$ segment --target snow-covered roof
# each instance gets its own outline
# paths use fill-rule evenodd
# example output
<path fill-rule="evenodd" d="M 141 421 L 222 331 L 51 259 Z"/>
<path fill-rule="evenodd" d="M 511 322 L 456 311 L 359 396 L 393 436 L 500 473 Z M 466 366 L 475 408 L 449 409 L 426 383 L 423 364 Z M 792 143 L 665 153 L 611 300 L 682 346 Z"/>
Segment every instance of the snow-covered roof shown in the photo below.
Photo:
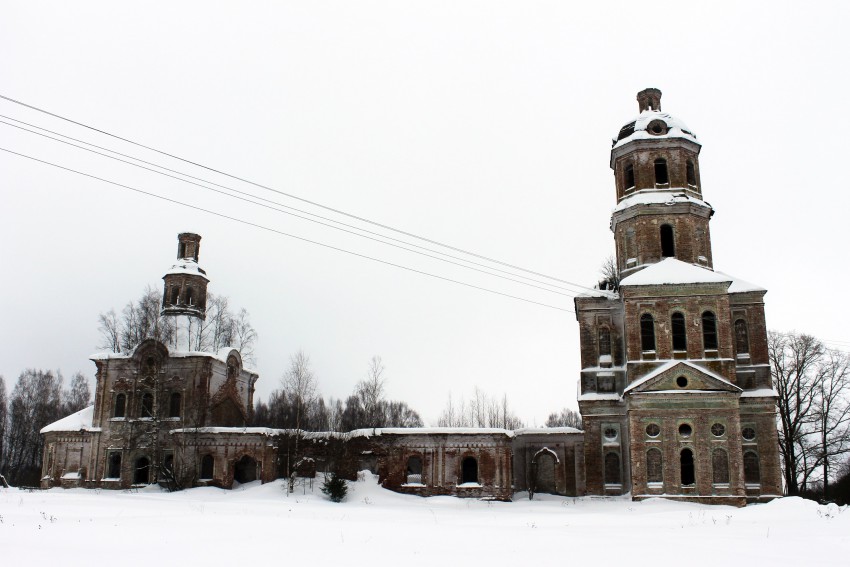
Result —
<path fill-rule="evenodd" d="M 40 433 L 59 432 L 94 431 L 100 431 L 100 428 L 96 428 L 92 426 L 94 406 L 92 405 L 46 426 L 40 430 Z"/>
<path fill-rule="evenodd" d="M 776 390 L 772 388 L 762 388 L 754 390 L 746 390 L 742 392 L 741 397 L 751 398 L 760 397 L 778 397 L 778 394 Z"/>
<path fill-rule="evenodd" d="M 699 144 L 697 138 L 683 121 L 669 114 L 651 109 L 645 110 L 634 120 L 634 133 L 617 140 L 613 147 L 615 149 L 627 143 L 635 140 L 648 139 L 683 138 Z M 667 126 L 667 133 L 658 135 L 649 133 L 646 128 L 653 120 L 662 120 Z M 631 121 L 624 126 L 630 126 Z"/>
<path fill-rule="evenodd" d="M 239 350 L 232 347 L 224 347 L 213 353 L 202 351 L 183 351 L 169 350 L 168 353 L 169 358 L 207 357 L 226 363 L 229 355 L 232 350 Z M 132 357 L 132 353 L 99 352 L 101 353 L 95 353 L 89 356 L 89 360 L 98 360 L 127 359 Z M 243 360 L 243 370 L 253 374 L 257 374 L 256 370 L 245 365 Z"/>
<path fill-rule="evenodd" d="M 672 360 L 665 363 L 646 375 L 628 385 L 624 390 L 624 394 L 637 388 L 670 369 L 681 364 L 689 367 L 704 375 L 708 376 L 733 388 L 740 391 L 741 389 L 722 376 L 704 367 L 696 365 L 686 360 Z M 687 390 L 676 390 L 675 393 L 689 392 Z"/>
<path fill-rule="evenodd" d="M 617 393 L 607 393 L 589 392 L 578 395 L 578 401 L 621 401 L 621 396 Z"/>
<path fill-rule="evenodd" d="M 732 280 L 728 290 L 729 293 L 761 292 L 766 292 L 766 289 L 756 284 L 735 277 L 720 271 L 716 272 L 716 273 L 724 275 Z"/>
<path fill-rule="evenodd" d="M 565 427 L 554 427 L 532 428 L 523 428 L 515 430 L 513 432 L 515 436 L 525 435 L 548 434 L 564 434 L 583 433 L 583 431 L 576 428 L 563 426 Z"/>
<path fill-rule="evenodd" d="M 639 191 L 620 201 L 614 209 L 614 213 L 620 211 L 632 206 L 640 204 L 656 204 L 673 205 L 679 203 L 689 203 L 707 208 L 712 209 L 711 205 L 704 201 L 687 195 L 684 188 L 672 188 L 674 189 L 664 191 L 652 190 L 645 190 Z"/>
<path fill-rule="evenodd" d="M 718 283 L 732 282 L 732 278 L 728 276 L 694 264 L 683 262 L 673 257 L 669 257 L 647 267 L 623 279 L 620 283 L 620 287 L 654 285 L 677 284 Z"/>
<path fill-rule="evenodd" d="M 205 270 L 201 269 L 195 260 L 187 257 L 176 262 L 166 273 L 166 275 L 175 274 L 184 274 L 200 276 L 209 281 L 209 278 L 207 278 Z"/>

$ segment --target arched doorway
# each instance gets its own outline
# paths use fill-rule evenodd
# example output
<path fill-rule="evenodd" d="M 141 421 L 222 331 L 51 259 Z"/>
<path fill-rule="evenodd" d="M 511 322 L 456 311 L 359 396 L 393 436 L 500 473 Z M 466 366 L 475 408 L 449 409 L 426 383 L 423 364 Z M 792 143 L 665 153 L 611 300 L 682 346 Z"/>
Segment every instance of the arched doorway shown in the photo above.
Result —
<path fill-rule="evenodd" d="M 234 481 L 243 484 L 257 480 L 257 461 L 249 456 L 245 455 L 234 464 Z"/>
<path fill-rule="evenodd" d="M 555 478 L 555 466 L 557 462 L 555 455 L 548 449 L 544 449 L 537 453 L 534 458 L 532 463 L 533 471 L 533 491 L 536 493 L 548 493 L 553 494 L 557 493 Z"/>

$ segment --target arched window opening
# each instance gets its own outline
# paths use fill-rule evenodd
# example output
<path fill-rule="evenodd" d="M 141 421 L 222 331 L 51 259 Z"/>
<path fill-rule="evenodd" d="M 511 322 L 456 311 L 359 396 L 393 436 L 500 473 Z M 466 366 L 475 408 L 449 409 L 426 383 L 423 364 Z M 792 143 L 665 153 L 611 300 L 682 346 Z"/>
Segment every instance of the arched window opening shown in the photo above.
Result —
<path fill-rule="evenodd" d="M 702 315 L 704 350 L 718 350 L 718 343 L 716 323 L 716 317 L 714 313 L 706 310 Z"/>
<path fill-rule="evenodd" d="M 621 484 L 621 479 L 620 458 L 618 453 L 614 452 L 609 452 L 605 454 L 604 467 L 604 476 L 605 484 L 610 484 L 617 485 Z"/>
<path fill-rule="evenodd" d="M 422 459 L 418 456 L 412 456 L 408 458 L 406 473 L 406 482 L 409 484 L 422 484 Z"/>
<path fill-rule="evenodd" d="M 243 455 L 234 465 L 234 481 L 243 484 L 257 480 L 258 464 L 256 460 L 247 455 Z"/>
<path fill-rule="evenodd" d="M 672 341 L 673 351 L 687 351 L 686 327 L 684 315 L 680 312 L 674 312 L 671 318 Z"/>
<path fill-rule="evenodd" d="M 466 457 L 462 462 L 462 484 L 471 483 L 478 484 L 478 467 L 477 460 L 472 457 Z"/>
<path fill-rule="evenodd" d="M 182 398 L 181 394 L 177 392 L 173 392 L 170 397 L 169 404 L 169 417 L 176 418 L 181 417 L 181 404 Z"/>
<path fill-rule="evenodd" d="M 599 355 L 602 356 L 611 355 L 611 340 L 610 329 L 606 327 L 599 328 Z"/>
<path fill-rule="evenodd" d="M 695 470 L 693 454 L 691 450 L 686 448 L 681 451 L 680 456 L 680 462 L 681 484 L 685 486 L 695 485 Z"/>
<path fill-rule="evenodd" d="M 635 187 L 635 182 L 634 167 L 632 163 L 627 163 L 624 169 L 624 187 L 626 190 L 631 189 Z"/>
<path fill-rule="evenodd" d="M 121 393 L 116 396 L 115 400 L 114 417 L 123 418 L 126 414 L 126 394 Z"/>
<path fill-rule="evenodd" d="M 194 305 L 193 289 L 189 286 L 186 291 L 186 304 L 189 305 Z"/>
<path fill-rule="evenodd" d="M 108 461 L 108 472 L 107 477 L 110 478 L 117 479 L 121 477 L 121 454 L 117 452 L 112 452 L 114 453 L 110 453 Z"/>
<path fill-rule="evenodd" d="M 759 456 L 754 452 L 748 451 L 744 453 L 744 475 L 746 484 L 760 484 L 760 469 Z"/>
<path fill-rule="evenodd" d="M 150 484 L 150 460 L 146 457 L 141 457 L 136 461 L 133 484 Z"/>
<path fill-rule="evenodd" d="M 659 483 L 663 482 L 663 465 L 662 454 L 660 450 L 655 448 L 647 450 L 647 463 L 646 467 L 647 473 L 647 483 Z"/>
<path fill-rule="evenodd" d="M 655 350 L 655 343 L 654 322 L 651 314 L 646 313 L 641 316 L 640 320 L 641 340 L 641 347 L 644 352 Z"/>
<path fill-rule="evenodd" d="M 172 286 L 171 291 L 171 297 L 170 304 L 173 305 L 177 305 L 179 301 L 180 286 Z"/>
<path fill-rule="evenodd" d="M 656 185 L 667 185 L 669 182 L 668 172 L 666 159 L 659 158 L 654 161 L 655 179 Z"/>
<path fill-rule="evenodd" d="M 141 410 L 140 414 L 142 418 L 153 418 L 153 395 L 150 393 L 145 393 L 142 398 Z"/>
<path fill-rule="evenodd" d="M 746 321 L 743 319 L 737 319 L 734 325 L 736 349 L 736 354 L 741 355 L 745 355 L 749 354 L 748 330 Z"/>
<path fill-rule="evenodd" d="M 713 484 L 729 484 L 729 465 L 727 452 L 721 449 L 715 449 L 712 454 Z"/>
<path fill-rule="evenodd" d="M 174 472 L 174 454 L 167 454 L 164 459 L 163 464 L 163 470 L 172 477 Z"/>
<path fill-rule="evenodd" d="M 212 455 L 208 454 L 203 456 L 201 463 L 200 480 L 212 480 L 214 477 L 214 459 Z"/>
<path fill-rule="evenodd" d="M 696 182 L 695 167 L 692 161 L 688 160 L 686 167 L 686 173 L 687 181 L 688 185 L 692 186 L 696 186 Z"/>
<path fill-rule="evenodd" d="M 661 253 L 662 257 L 671 257 L 675 256 L 675 244 L 673 227 L 668 224 L 665 224 L 660 227 Z"/>
<path fill-rule="evenodd" d="M 186 244 L 182 241 L 179 245 L 178 259 L 181 259 L 186 257 Z"/>

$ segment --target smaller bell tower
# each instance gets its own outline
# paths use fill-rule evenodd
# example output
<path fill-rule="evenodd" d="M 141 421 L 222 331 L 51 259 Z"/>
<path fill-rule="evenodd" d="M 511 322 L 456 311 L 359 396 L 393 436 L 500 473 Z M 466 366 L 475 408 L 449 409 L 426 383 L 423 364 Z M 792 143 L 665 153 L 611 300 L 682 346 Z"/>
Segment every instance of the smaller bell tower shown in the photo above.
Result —
<path fill-rule="evenodd" d="M 179 350 L 197 350 L 199 346 L 192 343 L 200 323 L 206 315 L 207 286 L 209 281 L 204 270 L 198 264 L 201 235 L 186 232 L 178 235 L 177 261 L 163 277 L 164 285 L 161 315 L 172 318 L 175 328 L 171 346 Z"/>

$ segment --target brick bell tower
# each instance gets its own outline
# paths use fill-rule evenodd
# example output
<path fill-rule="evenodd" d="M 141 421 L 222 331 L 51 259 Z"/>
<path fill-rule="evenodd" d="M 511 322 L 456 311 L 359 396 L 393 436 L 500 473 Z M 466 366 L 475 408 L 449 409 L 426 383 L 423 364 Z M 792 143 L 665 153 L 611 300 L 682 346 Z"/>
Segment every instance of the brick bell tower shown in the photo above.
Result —
<path fill-rule="evenodd" d="M 637 94 L 640 115 L 621 129 L 613 145 L 610 164 L 615 173 L 617 204 L 611 219 L 611 228 L 615 235 L 617 265 L 622 278 L 667 257 L 674 257 L 684 262 L 713 268 L 708 222 L 715 211 L 703 200 L 699 174 L 699 154 L 701 146 L 696 137 L 680 119 L 661 112 L 661 91 L 650 87 Z"/>
<path fill-rule="evenodd" d="M 170 346 L 179 351 L 188 351 L 200 349 L 196 343 L 199 324 L 205 319 L 206 313 L 207 286 L 209 281 L 204 270 L 198 264 L 200 235 L 186 232 L 178 235 L 177 261 L 163 277 L 164 282 L 163 299 L 161 315 L 171 317 L 176 328 Z"/>
<path fill-rule="evenodd" d="M 763 288 L 714 270 L 708 226 L 714 210 L 704 199 L 699 174 L 700 142 L 681 120 L 661 111 L 661 91 L 651 88 L 638 92 L 639 115 L 621 128 L 612 148 L 610 164 L 615 174 L 616 200 L 610 224 L 615 240 L 619 284 L 575 298 L 576 316 L 580 326 L 581 362 L 578 403 L 585 430 L 585 469 L 587 493 L 602 495 L 631 494 L 634 499 L 658 497 L 737 505 L 767 500 L 782 494 L 774 400 L 768 361 Z"/>

